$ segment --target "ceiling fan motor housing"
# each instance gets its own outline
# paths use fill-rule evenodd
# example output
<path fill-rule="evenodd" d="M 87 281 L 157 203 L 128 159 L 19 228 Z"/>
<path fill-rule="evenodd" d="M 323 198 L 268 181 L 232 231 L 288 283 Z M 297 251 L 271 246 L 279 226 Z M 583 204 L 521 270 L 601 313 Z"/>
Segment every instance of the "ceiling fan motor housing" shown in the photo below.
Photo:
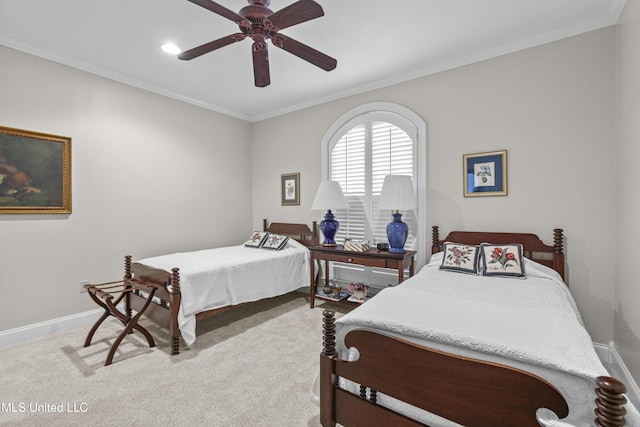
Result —
<path fill-rule="evenodd" d="M 253 22 L 255 18 L 255 20 L 260 21 L 264 18 L 269 16 L 274 13 L 265 6 L 255 5 L 249 5 L 251 6 L 246 6 L 239 11 L 239 15 Z"/>
<path fill-rule="evenodd" d="M 268 7 L 270 3 L 270 0 L 248 0 L 248 3 L 252 5 L 261 5 L 265 7 Z"/>

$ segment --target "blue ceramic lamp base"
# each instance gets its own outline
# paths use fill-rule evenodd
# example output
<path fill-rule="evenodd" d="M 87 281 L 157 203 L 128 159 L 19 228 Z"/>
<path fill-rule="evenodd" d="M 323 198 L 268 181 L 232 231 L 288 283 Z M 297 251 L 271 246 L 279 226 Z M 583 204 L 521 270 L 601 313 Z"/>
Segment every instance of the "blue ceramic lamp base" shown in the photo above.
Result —
<path fill-rule="evenodd" d="M 387 225 L 387 236 L 389 244 L 389 252 L 396 253 L 405 253 L 404 245 L 405 245 L 408 235 L 408 225 L 401 220 L 402 214 L 396 211 L 397 212 L 393 214 L 394 220 Z"/>
<path fill-rule="evenodd" d="M 328 210 L 324 220 L 322 220 L 320 224 L 320 228 L 324 236 L 324 241 L 322 242 L 322 246 L 337 246 L 335 239 L 335 235 L 339 229 L 339 222 L 334 218 L 334 214 L 329 210 Z"/>

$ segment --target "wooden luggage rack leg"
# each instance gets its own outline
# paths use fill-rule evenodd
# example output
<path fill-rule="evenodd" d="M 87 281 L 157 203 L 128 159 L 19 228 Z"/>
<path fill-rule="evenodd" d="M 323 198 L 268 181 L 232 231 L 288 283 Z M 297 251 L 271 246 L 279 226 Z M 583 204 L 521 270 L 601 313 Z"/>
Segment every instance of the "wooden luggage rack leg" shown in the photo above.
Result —
<path fill-rule="evenodd" d="M 144 282 L 137 281 L 133 279 L 129 279 L 124 281 L 104 283 L 97 285 L 84 285 L 93 301 L 105 310 L 105 311 L 92 327 L 85 340 L 84 347 L 88 347 L 91 343 L 93 336 L 98 328 L 109 316 L 113 316 L 122 322 L 125 326 L 123 330 L 116 339 L 112 345 L 105 363 L 105 367 L 111 364 L 116 351 L 121 342 L 127 334 L 132 333 L 134 329 L 143 334 L 147 340 L 150 347 L 154 347 L 155 343 L 153 338 L 147 329 L 138 324 L 138 321 L 151 302 L 157 288 L 155 285 Z M 133 317 L 130 313 L 126 314 L 118 310 L 117 306 L 130 292 L 141 290 L 148 294 L 147 300 L 142 308 Z M 114 296 L 120 294 L 115 301 Z"/>

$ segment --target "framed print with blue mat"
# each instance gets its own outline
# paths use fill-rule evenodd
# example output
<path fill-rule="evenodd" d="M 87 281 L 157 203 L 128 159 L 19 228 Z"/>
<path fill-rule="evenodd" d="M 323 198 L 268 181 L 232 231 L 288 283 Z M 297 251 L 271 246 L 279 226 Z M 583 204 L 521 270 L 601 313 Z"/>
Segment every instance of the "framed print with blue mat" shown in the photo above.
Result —
<path fill-rule="evenodd" d="M 507 196 L 507 150 L 500 151 L 481 153 L 463 155 L 464 193 L 464 197 L 487 196 Z"/>

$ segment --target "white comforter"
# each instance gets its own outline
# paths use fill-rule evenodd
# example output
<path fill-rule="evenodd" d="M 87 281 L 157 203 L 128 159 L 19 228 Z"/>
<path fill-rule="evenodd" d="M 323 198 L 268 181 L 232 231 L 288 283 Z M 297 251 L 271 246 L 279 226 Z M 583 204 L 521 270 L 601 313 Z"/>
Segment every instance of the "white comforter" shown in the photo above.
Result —
<path fill-rule="evenodd" d="M 278 296 L 305 286 L 309 286 L 309 253 L 308 248 L 290 238 L 285 247 L 279 251 L 246 247 L 242 245 L 166 255 L 142 259 L 136 262 L 169 271 L 176 266 L 180 269 L 181 306 L 178 315 L 178 324 L 185 343 L 189 346 L 195 341 L 195 315 L 203 311 Z"/>
<path fill-rule="evenodd" d="M 342 358 L 355 357 L 353 352 L 349 353 L 343 343 L 344 336 L 352 329 L 371 329 L 402 337 L 429 347 L 452 353 L 509 365 L 526 370 L 540 376 L 556 386 L 568 402 L 570 415 L 562 421 L 578 426 L 590 426 L 593 420 L 594 378 L 608 374 L 595 353 L 591 339 L 584 327 L 574 301 L 567 288 L 555 271 L 526 259 L 527 279 L 505 278 L 491 278 L 438 270 L 442 258 L 437 255 L 415 276 L 396 287 L 383 289 L 377 296 L 338 320 L 336 324 L 337 348 Z M 433 425 L 456 425 L 384 396 L 378 401 L 384 405 L 390 405 L 412 417 Z M 546 414 L 541 421 L 544 425 L 554 425 L 554 415 Z"/>

